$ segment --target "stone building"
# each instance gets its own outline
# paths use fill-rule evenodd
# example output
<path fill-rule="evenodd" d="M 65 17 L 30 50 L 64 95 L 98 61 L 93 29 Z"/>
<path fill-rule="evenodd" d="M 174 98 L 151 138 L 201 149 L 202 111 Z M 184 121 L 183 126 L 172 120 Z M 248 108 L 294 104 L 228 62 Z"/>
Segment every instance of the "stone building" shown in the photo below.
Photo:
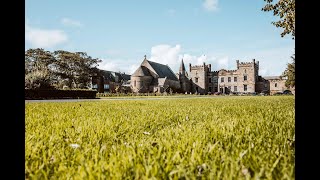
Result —
<path fill-rule="evenodd" d="M 130 86 L 128 87 L 127 88 L 127 84 L 130 83 L 130 75 L 124 73 L 118 72 L 109 71 L 103 70 L 99 70 L 99 71 L 96 75 L 91 77 L 91 89 L 97 90 L 98 92 L 103 93 L 105 92 L 114 93 L 116 92 L 117 88 L 121 87 L 121 89 L 125 92 L 130 92 L 131 90 Z"/>
<path fill-rule="evenodd" d="M 224 94 L 237 93 L 257 93 L 264 92 L 272 94 L 289 89 L 285 87 L 285 79 L 280 76 L 267 76 L 265 77 L 259 76 L 259 62 L 254 59 L 250 62 L 242 62 L 236 61 L 237 65 L 237 69 L 233 70 L 227 70 L 223 69 L 216 71 L 212 71 L 211 64 L 193 65 L 189 64 L 189 70 L 186 69 L 182 58 L 178 73 L 174 74 L 169 66 L 147 60 L 145 55 L 145 58 L 139 67 L 131 76 L 131 87 L 133 92 L 163 92 L 169 89 L 173 90 L 173 92 L 188 93 L 211 94 L 217 92 Z"/>
<path fill-rule="evenodd" d="M 181 86 L 180 87 L 180 82 L 178 78 L 171 69 L 168 65 L 165 65 L 154 62 L 147 60 L 145 55 L 145 58 L 141 64 L 138 68 L 131 76 L 131 84 L 132 92 L 146 93 L 149 92 L 163 92 L 171 90 L 175 92 L 179 91 Z"/>
<path fill-rule="evenodd" d="M 193 93 L 197 92 L 203 94 L 219 92 L 223 94 L 238 93 L 255 93 L 266 92 L 272 94 L 279 92 L 289 89 L 285 87 L 285 79 L 280 76 L 271 76 L 263 77 L 259 76 L 259 61 L 256 62 L 254 58 L 251 62 L 239 62 L 239 60 L 236 61 L 237 65 L 237 69 L 233 70 L 227 70 L 223 69 L 216 71 L 211 71 L 211 64 L 206 65 L 204 62 L 203 65 L 193 66 L 189 63 L 189 68 L 191 83 L 191 92 Z"/>

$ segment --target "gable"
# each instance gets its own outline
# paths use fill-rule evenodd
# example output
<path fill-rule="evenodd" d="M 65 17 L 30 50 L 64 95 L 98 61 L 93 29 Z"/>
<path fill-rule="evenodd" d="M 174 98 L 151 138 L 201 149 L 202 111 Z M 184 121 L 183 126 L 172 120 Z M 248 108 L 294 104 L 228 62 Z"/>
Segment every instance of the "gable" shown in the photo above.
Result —
<path fill-rule="evenodd" d="M 150 61 L 146 60 L 141 64 L 144 66 L 148 67 L 150 71 L 154 72 L 158 77 L 159 78 L 164 78 L 166 77 L 171 80 L 178 81 L 178 79 L 176 75 L 174 73 L 170 68 L 169 66 L 165 65 Z"/>

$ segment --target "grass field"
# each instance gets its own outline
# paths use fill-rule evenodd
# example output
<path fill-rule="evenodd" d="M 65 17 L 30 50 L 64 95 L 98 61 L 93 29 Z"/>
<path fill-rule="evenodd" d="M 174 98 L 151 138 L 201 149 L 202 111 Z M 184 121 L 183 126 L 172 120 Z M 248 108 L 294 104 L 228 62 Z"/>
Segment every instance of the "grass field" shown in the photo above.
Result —
<path fill-rule="evenodd" d="M 294 96 L 249 96 L 247 97 L 204 98 L 160 100 L 131 100 L 79 102 L 26 103 L 25 118 L 26 130 L 25 145 L 25 179 L 32 179 L 295 179 L 295 152 L 294 145 L 295 123 L 295 104 Z"/>

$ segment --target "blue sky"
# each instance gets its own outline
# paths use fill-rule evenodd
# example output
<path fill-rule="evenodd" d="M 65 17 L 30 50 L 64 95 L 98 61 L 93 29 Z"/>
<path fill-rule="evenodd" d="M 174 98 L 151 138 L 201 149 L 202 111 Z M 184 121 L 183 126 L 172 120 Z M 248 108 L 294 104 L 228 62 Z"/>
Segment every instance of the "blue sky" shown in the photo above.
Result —
<path fill-rule="evenodd" d="M 294 53 L 295 43 L 290 36 L 281 38 L 280 34 L 282 30 L 273 26 L 271 22 L 278 19 L 269 12 L 260 11 L 266 2 L 262 0 L 241 1 L 231 0 L 120 0 L 96 0 L 92 1 L 78 0 L 48 0 L 44 1 L 36 0 L 26 0 L 25 29 L 25 49 L 34 48 L 43 48 L 50 51 L 58 50 L 77 51 L 82 51 L 95 58 L 99 58 L 104 61 L 98 67 L 107 70 L 125 72 L 129 74 L 133 73 L 147 54 L 147 59 L 164 64 L 168 64 L 174 72 L 177 72 L 182 58 L 183 58 L 186 66 L 190 63 L 194 64 L 211 63 L 213 70 L 226 69 L 236 69 L 236 59 L 245 62 L 255 59 L 260 63 L 260 75 L 264 76 L 273 75 L 280 75 L 285 70 L 287 63 L 291 62 L 290 56 Z"/>

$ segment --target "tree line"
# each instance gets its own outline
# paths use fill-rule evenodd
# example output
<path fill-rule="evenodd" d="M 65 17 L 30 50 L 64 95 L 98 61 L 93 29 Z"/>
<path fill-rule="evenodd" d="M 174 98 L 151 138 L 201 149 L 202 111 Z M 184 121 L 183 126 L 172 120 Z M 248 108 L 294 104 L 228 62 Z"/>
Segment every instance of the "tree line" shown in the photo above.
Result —
<path fill-rule="evenodd" d="M 37 48 L 35 49 L 28 49 L 25 53 L 25 89 L 88 89 L 90 86 L 91 76 L 99 72 L 97 67 L 101 60 L 97 58 L 93 58 L 84 52 L 70 52 L 62 50 L 58 50 L 53 52 L 47 51 L 41 48 Z"/>
<path fill-rule="evenodd" d="M 262 10 L 267 12 L 272 11 L 274 16 L 278 16 L 280 20 L 271 23 L 278 28 L 284 29 L 283 30 L 282 34 L 281 32 L 281 37 L 283 37 L 287 35 L 291 35 L 293 40 L 295 37 L 295 0 L 278 0 L 275 2 L 272 0 L 264 0 L 266 3 Z M 295 55 L 294 53 L 291 57 L 292 59 L 292 63 L 288 63 L 287 66 L 286 70 L 284 71 L 283 76 L 287 77 L 286 83 L 285 83 L 287 87 L 295 87 Z"/>

